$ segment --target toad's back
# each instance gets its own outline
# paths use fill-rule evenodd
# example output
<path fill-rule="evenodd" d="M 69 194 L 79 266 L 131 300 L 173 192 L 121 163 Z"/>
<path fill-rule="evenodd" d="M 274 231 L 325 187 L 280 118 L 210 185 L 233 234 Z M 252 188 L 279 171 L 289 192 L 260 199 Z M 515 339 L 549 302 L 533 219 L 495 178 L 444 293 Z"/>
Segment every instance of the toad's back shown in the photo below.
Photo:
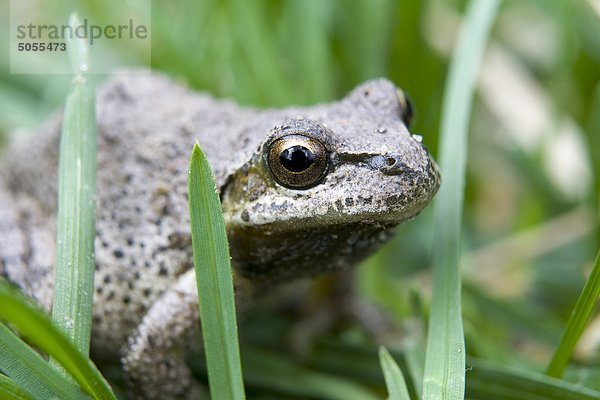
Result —
<path fill-rule="evenodd" d="M 218 186 L 255 151 L 262 138 L 252 134 L 262 129 L 246 129 L 256 124 L 265 123 L 264 133 L 269 131 L 270 113 L 241 108 L 227 101 L 217 101 L 206 95 L 194 94 L 162 77 L 136 74 L 119 76 L 102 87 L 98 94 L 97 117 L 98 130 L 97 223 L 94 325 L 94 348 L 114 351 L 125 342 L 126 335 L 137 325 L 147 309 L 192 262 L 188 224 L 187 183 L 187 166 L 189 154 L 195 140 L 199 141 L 213 168 Z M 55 256 L 57 195 L 57 175 L 60 119 L 57 115 L 33 138 L 20 139 L 3 155 L 0 170 L 0 272 L 48 309 L 51 305 Z"/>

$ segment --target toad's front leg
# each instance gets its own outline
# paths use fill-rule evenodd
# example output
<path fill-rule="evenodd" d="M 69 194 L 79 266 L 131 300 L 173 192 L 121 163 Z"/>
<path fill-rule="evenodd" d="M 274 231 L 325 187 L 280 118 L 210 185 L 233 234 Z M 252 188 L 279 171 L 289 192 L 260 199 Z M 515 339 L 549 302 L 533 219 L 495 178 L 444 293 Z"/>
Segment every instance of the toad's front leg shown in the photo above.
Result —
<path fill-rule="evenodd" d="M 130 337 L 122 360 L 127 376 L 130 393 L 134 399 L 145 399 L 149 400 L 194 399 L 206 398 L 199 384 L 194 379 L 184 360 L 185 344 L 194 336 L 199 339 L 199 315 L 198 300 L 194 270 L 191 269 L 179 277 L 176 283 L 155 302 L 144 317 L 140 325 Z"/>

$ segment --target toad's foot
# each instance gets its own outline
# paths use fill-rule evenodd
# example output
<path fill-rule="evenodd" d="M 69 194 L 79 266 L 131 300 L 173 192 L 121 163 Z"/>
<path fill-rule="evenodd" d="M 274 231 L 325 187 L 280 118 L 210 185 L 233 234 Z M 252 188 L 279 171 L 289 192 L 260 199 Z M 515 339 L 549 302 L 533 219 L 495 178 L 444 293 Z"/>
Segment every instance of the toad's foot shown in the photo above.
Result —
<path fill-rule="evenodd" d="M 189 368 L 184 361 L 184 345 L 192 336 L 199 339 L 199 311 L 194 270 L 193 269 L 180 276 L 176 284 L 161 296 L 144 317 L 140 326 L 130 338 L 122 360 L 126 372 L 131 398 L 150 400 L 201 399 L 206 397 L 204 391 L 192 376 Z"/>

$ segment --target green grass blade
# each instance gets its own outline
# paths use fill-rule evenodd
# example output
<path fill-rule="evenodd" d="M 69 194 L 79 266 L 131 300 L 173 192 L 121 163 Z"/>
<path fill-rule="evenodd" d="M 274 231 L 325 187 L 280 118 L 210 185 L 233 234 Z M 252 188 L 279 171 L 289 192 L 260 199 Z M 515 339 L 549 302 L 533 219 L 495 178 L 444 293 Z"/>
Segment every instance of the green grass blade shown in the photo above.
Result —
<path fill-rule="evenodd" d="M 582 386 L 582 384 L 548 377 L 543 374 L 517 368 L 501 366 L 491 362 L 473 358 L 467 358 L 467 372 L 466 399 L 474 400 L 600 400 L 600 392 Z M 385 385 L 380 375 L 380 368 L 375 349 L 364 345 L 350 344 L 342 344 L 332 341 L 320 341 L 314 353 L 305 361 L 315 369 L 322 370 L 332 374 L 337 373 L 351 378 L 355 384 L 363 384 L 378 388 Z M 398 352 L 393 351 L 392 356 L 399 361 L 406 360 L 407 355 L 405 351 Z M 243 356 L 244 364 L 249 369 L 254 366 L 248 361 L 245 349 Z M 345 367 L 331 365 L 330 360 L 337 360 Z M 412 398 L 426 399 L 420 395 Z M 250 374 L 246 374 L 250 383 Z"/>
<path fill-rule="evenodd" d="M 26 391 L 38 399 L 60 398 L 75 399 L 89 399 L 71 380 L 68 380 L 52 367 L 36 352 L 20 339 L 5 325 L 0 323 L 0 371 L 7 375 L 17 384 L 28 389 Z"/>
<path fill-rule="evenodd" d="M 94 264 L 96 165 L 96 141 L 95 96 L 92 82 L 84 75 L 87 68 L 87 46 L 84 39 L 68 41 L 67 47 L 73 51 L 71 62 L 74 73 L 65 107 L 60 148 L 57 250 L 57 260 L 55 276 L 55 294 L 52 313 L 56 326 L 69 336 L 79 351 L 85 355 L 89 354 L 90 335 L 91 331 L 94 269 Z M 77 17 L 73 14 L 69 23 L 73 26 L 79 25 Z"/>
<path fill-rule="evenodd" d="M 347 79 L 351 82 L 356 82 L 380 76 L 386 72 L 385 66 L 388 55 L 388 44 L 390 40 L 391 28 L 395 21 L 390 16 L 395 16 L 395 1 L 385 0 L 346 0 L 335 3 L 340 5 L 336 11 L 339 16 L 337 25 L 341 35 L 346 39 L 340 42 L 341 54 L 345 65 L 343 69 L 351 74 Z"/>
<path fill-rule="evenodd" d="M 250 79 L 255 83 L 254 87 L 258 93 L 253 99 L 255 103 L 275 105 L 283 105 L 287 103 L 291 92 L 292 93 L 290 81 L 286 79 L 280 57 L 276 51 L 276 41 L 277 37 L 270 28 L 272 24 L 266 18 L 263 7 L 257 7 L 253 4 L 244 0 L 231 0 L 231 23 L 234 29 L 235 38 L 238 45 L 235 51 L 244 55 L 248 69 L 245 73 L 246 78 L 239 79 Z"/>
<path fill-rule="evenodd" d="M 0 374 L 0 399 L 15 400 L 34 400 L 28 393 L 23 390 L 12 380 L 4 375 Z"/>
<path fill-rule="evenodd" d="M 567 366 L 573 351 L 591 316 L 600 296 L 600 252 L 598 252 L 590 275 L 586 282 L 584 287 L 564 330 L 558 346 L 555 351 L 550 363 L 546 371 L 547 375 L 553 377 L 560 377 Z"/>
<path fill-rule="evenodd" d="M 477 74 L 489 32 L 499 4 L 499 0 L 471 1 L 459 39 L 455 55 L 451 63 L 447 86 L 445 93 L 441 137 L 441 147 L 440 166 L 443 173 L 443 183 L 435 204 L 435 227 L 433 265 L 433 295 L 427 343 L 423 388 L 423 397 L 427 399 L 463 399 L 465 387 L 465 350 L 460 299 L 459 251 L 460 247 L 462 205 L 463 201 L 467 145 L 467 131 Z"/>
<path fill-rule="evenodd" d="M 212 399 L 244 399 L 244 391 L 238 341 L 232 275 L 228 244 L 221 205 L 210 166 L 197 143 L 192 150 L 188 188 L 193 251 L 200 305 L 201 324 Z"/>
<path fill-rule="evenodd" d="M 468 371 L 467 390 L 467 398 L 475 400 L 600 400 L 600 392 L 586 388 L 581 385 L 562 380 L 549 377 L 542 374 L 520 369 L 496 366 L 488 362 L 480 360 L 470 360 L 471 366 Z"/>
<path fill-rule="evenodd" d="M 596 85 L 594 92 L 593 99 L 591 103 L 591 108 L 589 120 L 587 124 L 588 140 L 588 148 L 590 152 L 590 159 L 593 167 L 594 175 L 594 187 L 600 187 L 600 135 L 596 134 L 600 131 L 600 80 Z M 596 209 L 600 209 L 600 191 L 596 190 L 595 195 Z"/>
<path fill-rule="evenodd" d="M 384 373 L 385 380 L 389 395 L 389 400 L 410 400 L 410 397 L 403 374 L 396 362 L 385 348 L 381 347 L 379 351 L 379 355 L 381 367 Z"/>
<path fill-rule="evenodd" d="M 82 355 L 67 337 L 58 330 L 54 326 L 45 314 L 28 303 L 19 293 L 4 282 L 0 280 L 0 319 L 10 323 L 27 341 L 52 357 L 60 364 L 81 387 L 88 394 L 95 399 L 115 400 L 115 397 L 107 383 L 91 361 Z"/>
<path fill-rule="evenodd" d="M 331 99 L 334 81 L 331 68 L 333 53 L 329 47 L 328 34 L 332 20 L 332 3 L 318 0 L 292 0 L 285 3 L 284 17 L 287 22 L 285 26 L 287 31 L 287 45 L 291 50 L 290 57 L 300 79 L 299 85 L 304 92 L 301 101 L 308 104 Z M 303 27 L 301 34 L 298 34 L 298 25 Z"/>
<path fill-rule="evenodd" d="M 324 373 L 306 369 L 291 362 L 277 355 L 245 347 L 243 354 L 247 383 L 269 389 L 300 398 L 317 398 L 327 400 L 376 400 L 380 398 L 362 386 L 350 380 Z"/>

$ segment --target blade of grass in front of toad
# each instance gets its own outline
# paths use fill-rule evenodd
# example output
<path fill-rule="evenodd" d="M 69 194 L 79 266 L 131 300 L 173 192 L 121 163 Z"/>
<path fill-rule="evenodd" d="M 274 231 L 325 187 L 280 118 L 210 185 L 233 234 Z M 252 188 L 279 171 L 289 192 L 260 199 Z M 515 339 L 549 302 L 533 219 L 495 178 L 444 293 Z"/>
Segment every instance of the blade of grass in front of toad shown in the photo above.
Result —
<path fill-rule="evenodd" d="M 471 358 L 467 359 L 468 368 L 466 398 L 476 400 L 600 400 L 600 392 L 584 387 L 580 384 L 557 379 L 519 367 L 508 367 L 482 360 Z M 330 340 L 318 341 L 315 351 L 302 363 L 310 365 L 312 369 L 319 373 L 335 374 L 351 379 L 354 384 L 367 385 L 371 387 L 382 387 L 383 383 L 380 374 L 381 367 L 375 348 L 368 344 L 342 343 Z M 406 352 L 392 351 L 392 355 L 397 361 L 406 360 Z M 254 366 L 247 361 L 244 353 L 245 364 L 250 369 Z M 425 397 L 414 395 L 408 386 L 409 393 L 416 399 Z M 332 364 L 331 360 L 338 360 L 342 365 Z M 250 384 L 251 382 L 249 373 L 245 373 Z M 409 379 L 409 373 L 405 372 L 405 377 Z"/>
<path fill-rule="evenodd" d="M 600 400 L 600 392 L 587 388 L 580 384 L 554 378 L 527 369 L 496 365 L 487 361 L 475 359 L 469 359 L 470 367 L 468 377 L 467 398 L 474 400 L 535 400 Z"/>
<path fill-rule="evenodd" d="M 387 350 L 382 346 L 379 351 L 379 356 L 381 367 L 384 373 L 384 376 L 389 396 L 389 400 L 410 400 L 410 397 L 403 374 L 396 362 Z"/>
<path fill-rule="evenodd" d="M 240 400 L 244 398 L 244 392 L 238 340 L 232 275 L 228 244 L 221 205 L 210 166 L 199 146 L 195 144 L 191 156 L 188 189 L 193 252 L 200 306 L 201 324 L 212 399 L 218 400 Z"/>
<path fill-rule="evenodd" d="M 0 373 L 0 399 L 21 400 L 33 400 L 33 398 L 11 379 L 4 375 Z"/>
<path fill-rule="evenodd" d="M 60 148 L 57 245 L 57 259 L 55 275 L 55 295 L 53 304 L 52 315 L 57 327 L 70 337 L 78 350 L 84 355 L 88 356 L 91 332 L 94 268 L 96 165 L 96 141 L 95 96 L 93 86 L 86 74 L 88 68 L 87 45 L 84 39 L 73 39 L 67 42 L 74 76 L 71 83 L 65 106 Z M 69 22 L 73 28 L 80 25 L 77 15 L 72 13 Z"/>
<path fill-rule="evenodd" d="M 598 252 L 590 275 L 587 281 L 568 321 L 562 336 L 549 365 L 546 371 L 546 375 L 553 377 L 561 377 L 564 370 L 567 366 L 576 345 L 591 316 L 600 296 L 600 252 Z"/>
<path fill-rule="evenodd" d="M 67 380 L 63 375 L 49 365 L 41 356 L 18 337 L 4 324 L 0 322 L 0 371 L 5 374 L 18 385 L 25 389 L 30 394 L 37 399 L 67 398 L 72 399 L 85 399 L 89 398 L 71 380 Z"/>
<path fill-rule="evenodd" d="M 27 341 L 56 360 L 82 388 L 86 392 L 94 399 L 111 400 L 117 400 L 108 384 L 90 360 L 81 353 L 65 335 L 54 326 L 46 314 L 34 307 L 15 290 L 6 283 L 0 280 L 0 320 L 10 323 Z M 77 398 L 68 396 L 63 398 Z"/>
<path fill-rule="evenodd" d="M 443 175 L 443 183 L 435 203 L 435 227 L 433 262 L 433 294 L 428 334 L 423 385 L 423 399 L 464 399 L 465 385 L 465 348 L 460 299 L 459 257 L 462 207 L 464 192 L 467 144 L 467 130 L 474 92 L 476 77 L 490 30 L 499 5 L 499 0 L 471 0 L 451 65 L 445 94 L 441 128 L 440 165 Z"/>

